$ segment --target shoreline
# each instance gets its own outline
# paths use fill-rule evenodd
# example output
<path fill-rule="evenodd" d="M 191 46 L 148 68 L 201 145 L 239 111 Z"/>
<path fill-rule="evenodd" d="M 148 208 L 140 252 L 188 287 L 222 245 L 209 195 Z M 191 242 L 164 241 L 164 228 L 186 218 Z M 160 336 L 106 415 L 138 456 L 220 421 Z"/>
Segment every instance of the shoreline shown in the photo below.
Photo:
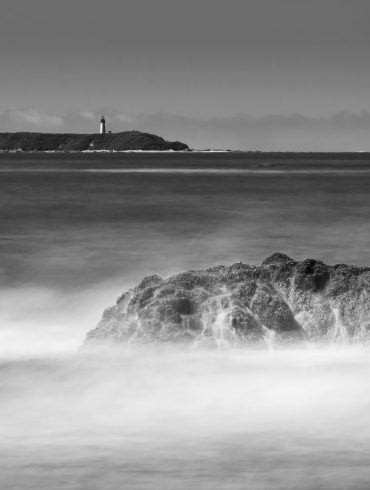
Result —
<path fill-rule="evenodd" d="M 108 150 L 104 149 L 98 150 L 23 150 L 19 149 L 15 150 L 8 150 L 0 149 L 0 155 L 19 154 L 74 154 L 127 154 L 131 153 L 144 154 L 223 154 L 246 154 L 255 156 L 274 155 L 302 155 L 314 156 L 319 155 L 343 155 L 370 156 L 370 151 L 348 151 L 344 152 L 332 151 L 293 151 L 289 150 L 285 151 L 255 150 L 205 150 L 197 149 L 175 150 L 139 150 L 135 149 L 131 150 Z"/>

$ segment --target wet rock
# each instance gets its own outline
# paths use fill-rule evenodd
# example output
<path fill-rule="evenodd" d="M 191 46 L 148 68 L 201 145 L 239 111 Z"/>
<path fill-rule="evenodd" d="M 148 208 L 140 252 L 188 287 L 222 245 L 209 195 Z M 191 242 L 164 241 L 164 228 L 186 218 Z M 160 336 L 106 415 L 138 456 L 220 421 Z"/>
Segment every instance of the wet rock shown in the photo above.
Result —
<path fill-rule="evenodd" d="M 315 292 L 323 290 L 327 284 L 330 278 L 329 267 L 323 263 L 312 259 L 307 259 L 302 262 L 298 263 L 295 269 L 295 279 L 294 277 L 295 286 L 304 290 Z"/>
<path fill-rule="evenodd" d="M 297 332 L 301 330 L 301 327 L 295 319 L 293 314 L 286 302 L 273 288 L 267 285 L 262 285 L 255 294 L 251 305 L 251 309 L 261 323 L 268 328 L 277 332 L 288 332 L 296 330 Z"/>
<path fill-rule="evenodd" d="M 361 341 L 370 339 L 370 268 L 341 265 L 329 266 L 312 258 L 298 262 L 283 254 L 277 253 L 264 260 L 260 266 L 238 263 L 227 266 L 218 266 L 198 271 L 189 271 L 164 279 L 157 275 L 144 278 L 139 285 L 121 295 L 114 306 L 106 310 L 96 328 L 88 333 L 85 343 L 156 342 L 190 343 L 195 346 L 262 342 L 272 340 L 287 343 L 306 340 L 315 341 Z"/>
<path fill-rule="evenodd" d="M 261 265 L 265 266 L 273 264 L 290 264 L 295 265 L 296 263 L 293 259 L 286 255 L 281 253 L 274 253 L 269 257 L 264 260 Z"/>

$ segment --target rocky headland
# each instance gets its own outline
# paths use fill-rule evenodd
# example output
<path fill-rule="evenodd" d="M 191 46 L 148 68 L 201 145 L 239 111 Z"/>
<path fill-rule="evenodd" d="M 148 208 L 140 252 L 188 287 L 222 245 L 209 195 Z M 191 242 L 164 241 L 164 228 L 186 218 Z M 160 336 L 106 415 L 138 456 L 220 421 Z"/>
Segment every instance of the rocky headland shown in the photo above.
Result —
<path fill-rule="evenodd" d="M 283 254 L 277 253 L 264 260 L 260 266 L 238 263 L 228 266 L 217 266 L 205 270 L 189 271 L 164 279 L 156 275 L 144 278 L 140 284 L 121 295 L 114 306 L 107 308 L 96 328 L 87 334 L 85 345 L 132 343 L 188 343 L 201 346 L 221 346 L 225 344 L 287 343 L 307 341 L 348 342 L 360 342 L 370 339 L 370 268 L 340 264 L 329 266 L 317 260 L 309 259 L 298 262 Z"/>
<path fill-rule="evenodd" d="M 21 151 L 28 152 L 32 151 L 41 152 L 51 151 L 60 152 L 105 151 L 177 151 L 183 151 L 189 149 L 187 145 L 178 141 L 174 142 L 167 141 L 156 135 L 134 131 L 125 131 L 125 132 L 102 134 L 81 134 L 73 133 L 69 134 L 53 133 L 35 133 L 27 132 L 5 133 L 0 133 L 0 151 L 8 152 L 13 151 Z"/>

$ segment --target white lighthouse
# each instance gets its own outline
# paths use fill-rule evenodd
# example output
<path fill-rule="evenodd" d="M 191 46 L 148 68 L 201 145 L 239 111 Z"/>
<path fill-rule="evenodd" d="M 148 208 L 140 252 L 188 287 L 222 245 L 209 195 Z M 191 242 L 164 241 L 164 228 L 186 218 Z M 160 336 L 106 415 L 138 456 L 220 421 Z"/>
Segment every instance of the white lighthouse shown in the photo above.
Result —
<path fill-rule="evenodd" d="M 106 117 L 102 116 L 100 122 L 100 134 L 105 134 L 106 132 L 106 123 L 105 118 Z"/>

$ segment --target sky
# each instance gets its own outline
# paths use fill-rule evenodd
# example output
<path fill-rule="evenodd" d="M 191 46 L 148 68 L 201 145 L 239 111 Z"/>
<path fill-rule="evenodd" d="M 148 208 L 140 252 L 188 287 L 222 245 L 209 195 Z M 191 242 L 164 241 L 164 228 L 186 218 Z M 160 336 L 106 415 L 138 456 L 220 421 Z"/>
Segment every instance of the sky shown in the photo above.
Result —
<path fill-rule="evenodd" d="M 0 131 L 96 132 L 101 114 L 106 114 L 109 129 L 116 131 L 134 129 L 153 132 L 169 139 L 179 139 L 196 148 L 223 148 L 261 150 L 370 150 L 370 64 L 368 60 L 370 41 L 370 2 L 366 0 L 60 0 L 2 0 L 0 20 Z"/>

